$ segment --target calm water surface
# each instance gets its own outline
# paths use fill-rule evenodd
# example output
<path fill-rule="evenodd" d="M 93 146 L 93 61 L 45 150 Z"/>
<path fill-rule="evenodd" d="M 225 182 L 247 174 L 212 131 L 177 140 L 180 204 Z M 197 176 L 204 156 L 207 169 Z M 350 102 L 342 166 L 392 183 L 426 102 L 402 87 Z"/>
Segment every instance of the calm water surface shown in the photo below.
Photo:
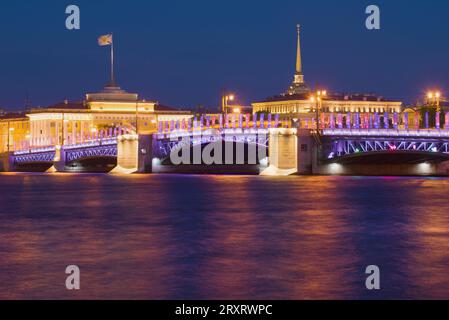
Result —
<path fill-rule="evenodd" d="M 449 180 L 432 178 L 287 177 L 166 175 L 138 175 L 134 176 L 43 174 L 1 174 L 0 179 L 0 299 L 30 298 L 147 299 L 325 299 L 376 298 L 449 298 Z M 81 269 L 81 291 L 71 293 L 65 289 L 65 267 L 76 263 Z M 381 268 L 381 290 L 373 293 L 365 289 L 365 267 L 373 263 Z"/>

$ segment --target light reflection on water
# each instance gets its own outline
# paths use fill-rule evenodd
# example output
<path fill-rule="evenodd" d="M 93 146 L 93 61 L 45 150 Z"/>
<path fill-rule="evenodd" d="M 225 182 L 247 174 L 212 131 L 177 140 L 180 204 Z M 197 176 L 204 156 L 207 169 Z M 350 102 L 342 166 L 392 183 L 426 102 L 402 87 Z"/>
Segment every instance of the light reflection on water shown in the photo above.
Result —
<path fill-rule="evenodd" d="M 168 299 L 250 299 L 449 298 L 449 198 L 449 180 L 428 178 L 295 177 L 277 178 L 250 176 L 142 175 L 124 176 L 100 175 L 78 175 L 8 174 L 0 176 L 0 298 L 15 299 L 21 298 Z M 81 269 L 81 292 L 65 291 L 65 266 L 76 263 Z M 373 263 L 381 268 L 381 291 L 373 292 L 365 290 L 365 267 Z"/>

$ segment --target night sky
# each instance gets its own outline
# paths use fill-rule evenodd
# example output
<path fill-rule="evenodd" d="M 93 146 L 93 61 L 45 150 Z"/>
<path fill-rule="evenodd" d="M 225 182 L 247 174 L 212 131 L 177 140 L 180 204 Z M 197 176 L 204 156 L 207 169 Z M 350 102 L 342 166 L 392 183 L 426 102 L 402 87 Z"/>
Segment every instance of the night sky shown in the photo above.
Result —
<path fill-rule="evenodd" d="M 85 92 L 97 92 L 108 82 L 109 49 L 97 46 L 97 36 L 114 31 L 118 83 L 126 90 L 139 93 L 142 97 L 180 108 L 193 108 L 198 105 L 219 106 L 221 92 L 225 87 L 235 92 L 240 103 L 247 104 L 284 91 L 293 79 L 296 41 L 295 26 L 298 22 L 303 26 L 302 39 L 303 61 L 306 83 L 337 92 L 373 92 L 389 98 L 413 102 L 428 89 L 436 87 L 449 94 L 449 0 L 418 1 L 396 0 L 392 1 L 332 0 L 300 1 L 229 0 L 187 1 L 174 0 L 148 1 L 83 0 L 63 1 L 40 0 L 36 1 L 0 1 L 1 44 L 0 57 L 0 107 L 7 109 L 23 109 L 27 92 L 33 106 L 46 106 L 66 99 L 81 100 Z M 370 31 L 365 28 L 365 7 L 370 4 L 378 4 L 381 10 L 381 31 Z M 81 31 L 70 31 L 65 28 L 65 7 L 75 3 L 81 8 Z"/>

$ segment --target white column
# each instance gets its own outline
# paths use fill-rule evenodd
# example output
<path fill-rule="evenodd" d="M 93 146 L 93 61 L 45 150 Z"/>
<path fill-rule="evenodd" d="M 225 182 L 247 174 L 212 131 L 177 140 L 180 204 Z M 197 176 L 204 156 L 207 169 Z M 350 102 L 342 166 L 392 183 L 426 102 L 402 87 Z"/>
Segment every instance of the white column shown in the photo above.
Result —
<path fill-rule="evenodd" d="M 84 142 L 85 130 L 85 121 L 81 120 L 81 142 Z"/>
<path fill-rule="evenodd" d="M 61 122 L 57 121 L 55 123 L 55 143 L 56 145 L 60 143 L 59 140 L 59 127 L 60 123 Z"/>
<path fill-rule="evenodd" d="M 48 140 L 47 144 L 50 145 L 52 144 L 52 140 L 51 125 L 52 122 L 51 121 L 47 121 L 46 127 L 47 135 L 47 142 Z"/>
<path fill-rule="evenodd" d="M 72 127 L 72 133 L 71 131 L 72 137 L 72 143 L 75 144 L 76 142 L 76 121 L 72 121 L 71 123 Z"/>
<path fill-rule="evenodd" d="M 63 120 L 63 139 L 64 143 L 67 143 L 68 141 L 68 121 Z"/>

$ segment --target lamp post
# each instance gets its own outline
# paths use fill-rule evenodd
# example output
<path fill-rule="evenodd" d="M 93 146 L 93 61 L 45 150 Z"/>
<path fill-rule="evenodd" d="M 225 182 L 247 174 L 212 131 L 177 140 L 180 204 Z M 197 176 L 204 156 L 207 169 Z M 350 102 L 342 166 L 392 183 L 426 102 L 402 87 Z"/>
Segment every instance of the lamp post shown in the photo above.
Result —
<path fill-rule="evenodd" d="M 320 110 L 322 107 L 322 101 L 327 94 L 327 91 L 323 90 L 318 90 L 315 94 L 311 96 L 310 100 L 315 103 L 316 123 L 316 129 L 318 134 L 319 132 L 320 127 L 319 124 L 319 119 L 320 113 L 319 115 Z"/>
<path fill-rule="evenodd" d="M 230 101 L 234 101 L 235 99 L 235 95 L 231 94 L 224 94 L 222 97 L 222 113 L 227 114 L 228 102 Z"/>

